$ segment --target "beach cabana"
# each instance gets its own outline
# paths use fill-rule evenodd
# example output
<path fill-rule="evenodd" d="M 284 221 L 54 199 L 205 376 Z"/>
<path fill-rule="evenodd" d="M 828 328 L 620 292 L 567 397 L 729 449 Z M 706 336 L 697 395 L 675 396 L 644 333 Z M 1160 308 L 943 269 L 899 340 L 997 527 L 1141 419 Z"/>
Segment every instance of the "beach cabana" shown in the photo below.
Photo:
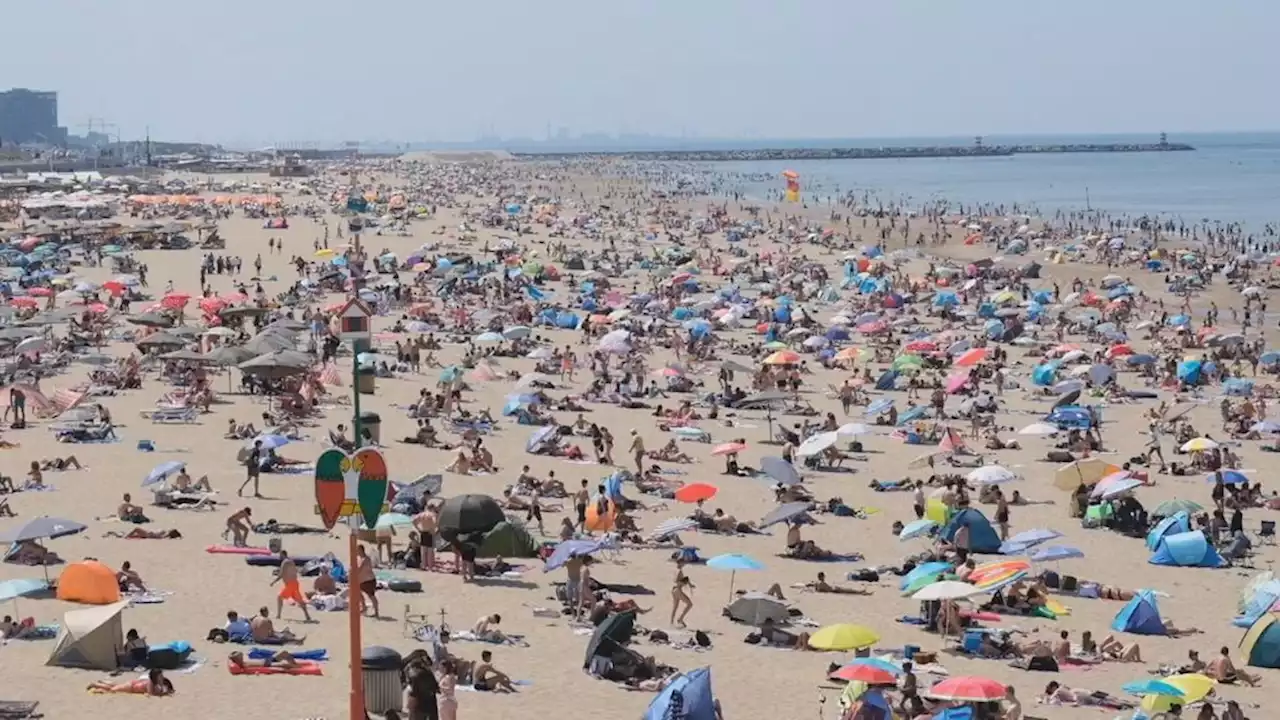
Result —
<path fill-rule="evenodd" d="M 941 537 L 948 542 L 952 542 L 956 533 L 962 526 L 968 527 L 970 536 L 969 543 L 969 551 L 977 553 L 999 553 L 1001 542 L 999 536 L 985 515 L 978 510 L 970 508 L 957 512 L 946 525 L 941 533 Z"/>
<path fill-rule="evenodd" d="M 50 666 L 68 667 L 92 670 L 117 670 L 118 658 L 124 648 L 121 612 L 130 604 L 127 600 L 97 607 L 64 613 L 62 626 L 53 651 L 46 664 Z"/>
<path fill-rule="evenodd" d="M 1200 531 L 1190 531 L 1165 536 L 1149 560 L 1150 564 L 1169 566 L 1218 568 L 1227 565 L 1224 560 Z"/>
<path fill-rule="evenodd" d="M 1140 590 L 1135 595 L 1117 614 L 1113 620 L 1111 627 L 1113 631 L 1144 635 L 1166 635 L 1166 626 L 1161 618 L 1155 594 L 1148 590 Z"/>
<path fill-rule="evenodd" d="M 1242 638 L 1240 648 L 1248 665 L 1265 668 L 1280 668 L 1280 616 L 1275 613 L 1265 613 L 1256 620 Z"/>

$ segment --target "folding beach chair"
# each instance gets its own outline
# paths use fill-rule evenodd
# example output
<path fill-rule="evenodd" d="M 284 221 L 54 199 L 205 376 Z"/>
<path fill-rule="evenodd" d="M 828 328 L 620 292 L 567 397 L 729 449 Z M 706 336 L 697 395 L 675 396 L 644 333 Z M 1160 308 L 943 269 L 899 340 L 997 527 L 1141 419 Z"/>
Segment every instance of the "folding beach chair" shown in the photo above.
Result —
<path fill-rule="evenodd" d="M 1263 544 L 1276 545 L 1276 521 L 1264 520 L 1261 523 L 1258 535 L 1260 545 Z"/>

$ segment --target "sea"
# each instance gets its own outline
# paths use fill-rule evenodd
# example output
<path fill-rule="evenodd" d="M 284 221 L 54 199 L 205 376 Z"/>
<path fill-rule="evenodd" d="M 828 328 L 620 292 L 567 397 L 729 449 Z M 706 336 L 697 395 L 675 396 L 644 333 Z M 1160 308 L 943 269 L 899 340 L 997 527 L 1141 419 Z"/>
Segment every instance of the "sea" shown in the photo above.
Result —
<path fill-rule="evenodd" d="M 916 207 L 944 199 L 952 203 L 1018 206 L 1020 211 L 1046 216 L 1058 211 L 1095 210 L 1117 217 L 1159 216 L 1190 224 L 1237 223 L 1253 234 L 1280 225 L 1280 133 L 1170 134 L 1168 142 L 1187 143 L 1197 149 L 1187 152 L 1034 154 L 993 157 L 712 163 L 703 167 L 714 172 L 742 174 L 741 186 L 752 198 L 782 191 L 784 169 L 799 172 L 804 200 L 809 203 L 825 203 L 828 197 L 853 192 L 859 200 Z M 1153 143 L 1159 139 L 1153 135 L 1084 135 L 1078 136 L 983 136 L 985 145 L 1075 143 Z M 920 146 L 972 144 L 971 138 L 902 138 L 841 141 L 839 147 Z"/>

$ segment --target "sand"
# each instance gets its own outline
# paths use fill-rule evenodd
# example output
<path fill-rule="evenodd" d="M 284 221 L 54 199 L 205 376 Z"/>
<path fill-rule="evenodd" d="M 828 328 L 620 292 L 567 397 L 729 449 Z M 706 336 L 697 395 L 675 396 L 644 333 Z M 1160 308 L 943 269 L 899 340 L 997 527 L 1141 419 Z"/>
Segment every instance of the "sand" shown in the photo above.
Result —
<path fill-rule="evenodd" d="M 286 624 L 332 654 L 323 677 L 233 677 L 225 670 L 228 647 L 204 641 L 209 628 L 221 626 L 228 609 L 248 615 L 276 601 L 269 570 L 248 567 L 237 556 L 207 555 L 204 546 L 218 542 L 228 510 L 204 513 L 148 509 L 154 529 L 178 528 L 181 540 L 104 539 L 104 533 L 129 528 L 93 517 L 111 515 L 123 492 L 145 499 L 139 482 L 158 462 L 184 460 L 194 478 L 206 473 L 228 507 L 252 506 L 255 518 L 314 524 L 312 476 L 263 474 L 261 501 L 234 497 L 244 469 L 233 461 L 239 442 L 221 438 L 229 418 L 256 419 L 262 409 L 258 398 L 226 393 L 196 425 L 155 425 L 140 417 L 167 388 L 149 373 L 142 388 L 103 400 L 120 424 L 116 444 L 61 445 L 41 423 L 3 436 L 22 447 L 2 452 L 4 473 L 20 478 L 30 460 L 74 453 L 88 469 L 46 474 L 57 490 L 9 497 L 20 518 L 0 520 L 4 529 L 42 514 L 87 521 L 89 531 L 48 545 L 67 560 L 93 556 L 114 568 L 127 559 L 151 586 L 166 592 L 165 603 L 128 608 L 123 621 L 154 643 L 187 639 L 208 663 L 193 673 L 171 675 L 178 694 L 161 700 L 90 695 L 82 689 L 104 673 L 45 667 L 52 641 L 14 641 L 0 648 L 6 699 L 38 700 L 49 717 L 233 716 L 246 720 L 345 716 L 347 687 L 346 613 L 316 613 L 317 623 L 303 626 L 298 608 L 285 608 Z M 1055 465 L 1040 462 L 1048 442 L 1023 436 L 1024 450 L 989 453 L 987 457 L 1026 476 L 1014 488 L 1041 504 L 1012 508 L 1012 529 L 1055 528 L 1087 558 L 1063 562 L 1060 569 L 1103 583 L 1162 590 L 1164 617 L 1206 632 L 1186 639 L 1142 638 L 1144 665 L 1112 664 L 1054 675 L 1018 671 L 1001 662 L 942 656 L 951 675 L 980 674 L 1015 685 L 1031 714 L 1049 718 L 1091 718 L 1103 715 L 1091 709 L 1031 707 L 1048 681 L 1113 692 L 1161 663 L 1179 663 L 1192 648 L 1211 658 L 1220 646 L 1235 647 L 1242 632 L 1229 624 L 1247 571 L 1156 568 L 1141 542 L 1102 531 L 1086 531 L 1067 516 L 1067 494 L 1051 486 Z M 502 613 L 502 629 L 526 635 L 529 647 L 495 647 L 457 642 L 453 652 L 474 660 L 487 647 L 501 670 L 528 683 L 517 695 L 459 693 L 462 717 L 587 715 L 600 718 L 638 718 L 653 695 L 626 691 L 581 672 L 584 638 L 563 620 L 534 617 L 532 607 L 549 605 L 550 582 L 564 578 L 528 560 L 521 583 L 464 585 L 455 575 L 406 571 L 425 585 L 424 594 L 381 594 L 385 619 L 364 621 L 364 641 L 407 652 L 421 645 L 404 637 L 404 610 L 444 617 L 455 627 L 468 627 L 484 613 Z M 790 588 L 824 571 L 832 581 L 863 565 L 895 564 L 922 541 L 902 543 L 889 530 L 893 520 L 911 520 L 910 493 L 872 493 L 869 481 L 921 475 L 906 464 L 923 451 L 880 435 L 865 437 L 869 461 L 850 463 L 851 473 L 805 473 L 816 498 L 841 497 L 849 504 L 880 509 L 866 519 L 827 517 L 804 534 L 825 548 L 865 554 L 865 563 L 815 564 L 780 558 L 785 533 L 740 538 L 687 533 L 685 539 L 707 557 L 730 551 L 748 553 L 767 566 L 761 573 L 738 573 L 737 587 L 759 590 L 779 582 L 793 603 L 819 623 L 856 622 L 879 631 L 885 649 L 913 644 L 936 650 L 941 639 L 893 620 L 916 609 L 889 575 L 867 596 L 818 595 Z M 711 634 L 715 649 L 698 652 L 639 644 L 639 650 L 685 670 L 710 664 L 727 718 L 835 717 L 838 691 L 823 679 L 828 664 L 849 659 L 849 653 L 789 652 L 743 644 L 747 629 L 720 616 L 731 589 L 729 574 L 692 566 L 694 608 L 687 623 Z M 607 476 L 613 469 L 523 453 L 528 429 L 505 421 L 488 443 L 502 472 L 481 478 L 445 474 L 444 496 L 472 492 L 498 494 L 527 463 L 536 476 L 552 471 L 570 487 Z M 435 371 L 378 381 L 377 393 L 363 398 L 364 409 L 379 412 L 392 478 L 403 480 L 444 469 L 452 454 L 392 442 L 413 431 L 413 421 L 392 406 L 435 384 Z M 298 217 L 289 230 L 265 230 L 258 221 L 239 217 L 219 223 L 229 254 L 242 256 L 249 276 L 253 257 L 262 252 L 268 295 L 284 290 L 296 275 L 286 262 L 294 253 L 309 257 L 320 226 Z M 636 550 L 597 565 L 593 574 L 602 580 L 642 584 L 655 594 L 634 598 L 654 611 L 641 619 L 645 626 L 667 629 L 673 566 L 664 550 Z M 759 518 L 775 506 L 766 482 L 723 476 L 710 444 L 680 443 L 696 460 L 685 479 L 716 484 L 721 492 L 710 504 L 744 520 Z M 1121 602 L 1068 600 L 1072 613 L 1056 621 L 1014 617 L 999 623 L 1052 639 L 1060 629 L 1104 635 Z M 627 429 L 636 428 L 651 449 L 670 438 L 647 413 L 594 404 L 588 418 L 613 430 L 618 461 L 626 462 Z M 137 253 L 150 267 L 151 291 L 159 296 L 168 282 L 195 295 L 200 251 Z M 1108 407 L 1105 430 L 1115 462 L 1141 451 L 1144 404 Z M 459 222 L 457 208 L 442 208 L 437 218 L 412 224 L 413 237 L 364 237 L 365 247 L 408 254 L 445 226 L 449 242 Z M 741 462 L 754 466 L 780 448 L 769 445 L 760 413 L 745 413 L 745 427 L 727 428 L 703 421 L 716 443 L 744 435 L 750 445 Z M 1204 477 L 1164 477 L 1140 494 L 1149 509 L 1164 498 L 1185 497 L 1209 504 Z M 845 423 L 838 403 L 822 390 L 848 375 L 821 370 L 808 379 L 802 397 Z M 307 461 L 320 454 L 325 430 L 351 418 L 334 406 L 306 441 L 290 444 L 282 454 Z M 285 545 L 294 554 L 346 553 L 345 536 L 286 536 Z M 1021 428 L 1048 406 L 1011 391 L 999 424 Z M 54 623 L 75 606 L 55 600 L 20 600 L 18 615 Z M 610 192 L 604 201 L 619 204 L 635 184 L 580 177 L 571 194 Z M 1107 274 L 1103 266 L 1047 264 L 1044 285 Z M 479 384 L 467 407 L 500 411 L 508 381 Z M 89 368 L 78 363 L 66 374 L 44 381 L 45 392 L 82 382 Z M 1197 300 L 1198 309 L 1214 298 L 1223 309 L 1239 304 L 1238 294 L 1220 284 Z M 1242 464 L 1264 478 L 1268 457 L 1246 442 Z M 1192 414 L 1202 432 L 1218 431 L 1217 409 L 1207 403 Z M 637 515 L 642 528 L 688 511 L 674 503 L 666 510 Z M 953 244 L 928 251 L 974 259 L 991 251 Z M 40 569 L 3 564 L 0 579 L 40 577 Z M 1227 688 L 1222 696 L 1260 704 L 1265 690 Z M 805 246 L 838 279 L 840 255 Z M 1161 292 L 1161 275 L 1126 271 L 1151 293 Z M 578 343 L 578 333 L 539 330 L 561 345 Z M 535 361 L 503 359 L 502 369 L 529 372 Z M 228 276 L 212 275 L 209 282 L 222 294 L 233 291 Z M 266 254 L 269 237 L 283 238 L 285 254 Z M 437 354 L 445 365 L 461 357 L 461 345 Z M 111 273 L 92 267 L 82 275 L 103 282 Z M 553 533 L 562 516 L 548 512 L 545 526 Z M 1264 547 L 1257 563 L 1264 568 L 1276 555 Z M 156 453 L 134 449 L 143 438 L 155 443 Z M 480 229 L 472 249 L 498 232 Z M 674 358 L 660 353 L 649 361 L 652 368 Z M 1267 510 L 1247 514 L 1251 530 Z M 1032 361 L 1017 365 L 1023 384 Z M 131 348 L 116 342 L 109 352 L 126 354 Z M 524 236 L 520 242 L 537 245 L 545 236 Z M 827 306 L 817 311 L 823 321 L 836 311 Z M 594 245 L 592 240 L 568 238 L 570 245 Z M 580 372 L 576 388 L 584 387 L 589 374 Z M 714 388 L 714 372 L 701 378 Z M 1264 688 L 1278 681 L 1267 672 Z"/>

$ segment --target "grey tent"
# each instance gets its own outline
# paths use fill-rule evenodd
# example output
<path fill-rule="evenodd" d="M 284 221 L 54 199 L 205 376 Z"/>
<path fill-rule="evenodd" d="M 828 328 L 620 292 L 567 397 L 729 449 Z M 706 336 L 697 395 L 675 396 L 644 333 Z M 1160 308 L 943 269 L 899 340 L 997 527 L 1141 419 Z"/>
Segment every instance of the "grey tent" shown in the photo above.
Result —
<path fill-rule="evenodd" d="M 121 611 L 130 605 L 128 600 L 65 613 L 55 647 L 46 664 L 50 666 L 68 667 L 95 670 L 112 671 L 118 669 L 118 658 L 123 652 L 124 647 Z"/>

